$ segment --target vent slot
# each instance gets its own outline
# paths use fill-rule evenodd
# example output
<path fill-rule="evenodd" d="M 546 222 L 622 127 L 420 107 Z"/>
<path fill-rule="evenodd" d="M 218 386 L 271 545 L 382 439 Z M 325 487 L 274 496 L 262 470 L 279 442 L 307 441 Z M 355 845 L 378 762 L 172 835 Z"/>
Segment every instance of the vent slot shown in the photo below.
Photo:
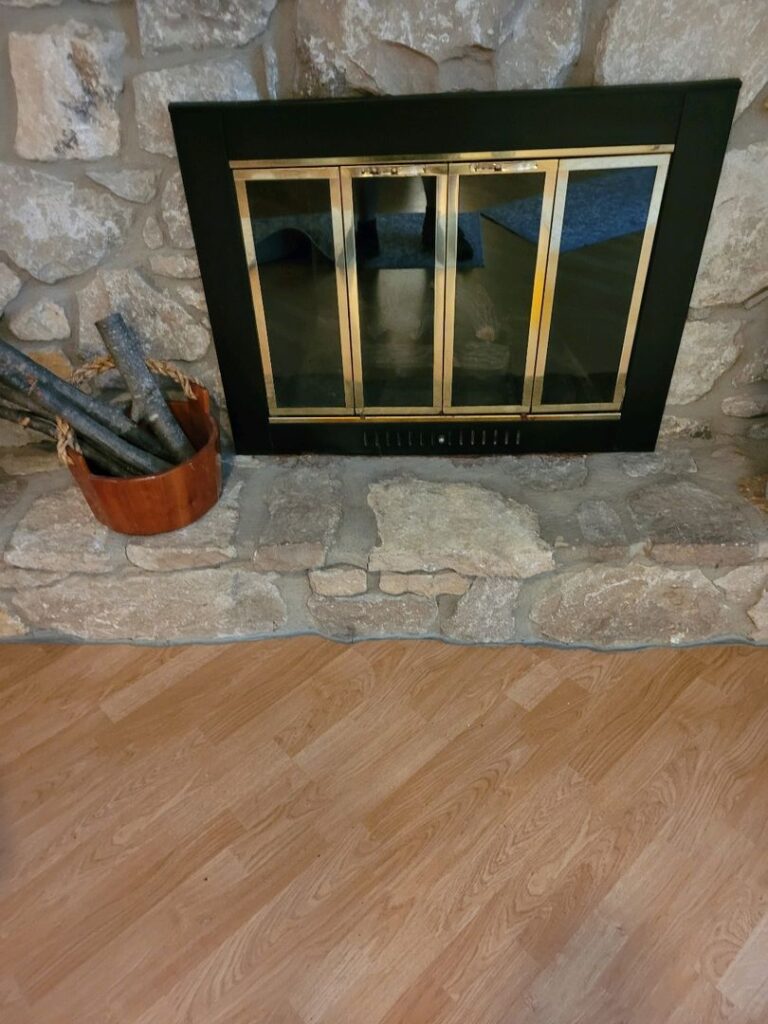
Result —
<path fill-rule="evenodd" d="M 362 434 L 362 445 L 366 452 L 388 454 L 422 452 L 426 454 L 442 454 L 448 452 L 473 453 L 514 450 L 520 440 L 520 431 L 514 431 L 507 428 L 469 428 L 461 426 L 409 427 L 382 426 L 378 427 L 370 425 L 364 428 Z"/>

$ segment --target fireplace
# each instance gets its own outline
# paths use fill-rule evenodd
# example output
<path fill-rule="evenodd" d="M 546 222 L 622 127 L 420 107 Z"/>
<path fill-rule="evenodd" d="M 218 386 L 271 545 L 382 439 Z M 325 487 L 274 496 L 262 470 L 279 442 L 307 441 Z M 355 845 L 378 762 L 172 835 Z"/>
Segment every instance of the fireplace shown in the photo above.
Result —
<path fill-rule="evenodd" d="M 172 105 L 171 113 L 236 448 L 244 453 L 313 451 L 416 454 L 650 449 L 654 446 L 709 216 L 738 90 L 737 81 L 680 85 L 394 98 Z"/>

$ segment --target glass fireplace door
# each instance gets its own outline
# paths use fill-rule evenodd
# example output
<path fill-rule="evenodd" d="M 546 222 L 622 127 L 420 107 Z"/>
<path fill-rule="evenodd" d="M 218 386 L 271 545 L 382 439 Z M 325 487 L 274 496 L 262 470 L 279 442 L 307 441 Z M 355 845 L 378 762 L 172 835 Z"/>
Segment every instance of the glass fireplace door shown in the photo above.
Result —
<path fill-rule="evenodd" d="M 448 233 L 445 334 L 444 412 L 457 414 L 476 413 L 482 414 L 527 412 L 531 403 L 541 307 L 557 170 L 557 160 L 499 161 L 451 164 L 448 191 Z"/>
<path fill-rule="evenodd" d="M 669 159 L 665 154 L 560 159 L 559 164 L 533 396 L 532 412 L 608 412 L 620 410 Z"/>
<path fill-rule="evenodd" d="M 419 164 L 344 166 L 341 171 L 356 409 L 361 414 L 435 414 L 441 412 L 445 265 L 445 208 L 447 164 Z"/>
<path fill-rule="evenodd" d="M 337 168 L 309 167 L 234 171 L 234 176 L 270 417 L 305 415 L 354 415 L 354 405 L 339 172 Z"/>

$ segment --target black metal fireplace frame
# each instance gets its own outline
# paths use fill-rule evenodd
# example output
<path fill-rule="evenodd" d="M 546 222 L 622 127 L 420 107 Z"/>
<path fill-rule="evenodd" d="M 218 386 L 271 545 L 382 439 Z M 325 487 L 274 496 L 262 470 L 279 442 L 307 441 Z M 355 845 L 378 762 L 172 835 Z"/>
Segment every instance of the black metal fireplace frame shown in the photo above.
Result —
<path fill-rule="evenodd" d="M 577 452 L 614 450 L 637 451 L 654 449 L 701 253 L 740 86 L 738 79 L 677 84 L 349 99 L 170 104 L 170 111 L 236 450 L 245 454 L 310 451 L 358 454 L 468 454 L 543 451 Z M 379 157 L 443 152 L 450 137 L 451 149 L 464 152 L 674 145 L 619 420 L 479 420 L 459 423 L 312 423 L 270 424 L 230 161 L 331 158 L 348 152 Z"/>

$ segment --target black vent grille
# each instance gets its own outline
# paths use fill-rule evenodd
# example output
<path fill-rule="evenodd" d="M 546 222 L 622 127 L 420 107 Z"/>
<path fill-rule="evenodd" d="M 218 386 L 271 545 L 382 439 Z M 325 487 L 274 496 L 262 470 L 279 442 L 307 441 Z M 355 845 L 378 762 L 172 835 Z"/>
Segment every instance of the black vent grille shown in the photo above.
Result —
<path fill-rule="evenodd" d="M 487 452 L 492 451 L 512 451 L 520 444 L 520 428 L 518 423 L 498 426 L 446 426 L 442 427 L 412 424 L 399 426 L 392 425 L 366 426 L 363 431 L 363 449 L 368 454 L 389 454 L 422 452 L 426 454 Z"/>

